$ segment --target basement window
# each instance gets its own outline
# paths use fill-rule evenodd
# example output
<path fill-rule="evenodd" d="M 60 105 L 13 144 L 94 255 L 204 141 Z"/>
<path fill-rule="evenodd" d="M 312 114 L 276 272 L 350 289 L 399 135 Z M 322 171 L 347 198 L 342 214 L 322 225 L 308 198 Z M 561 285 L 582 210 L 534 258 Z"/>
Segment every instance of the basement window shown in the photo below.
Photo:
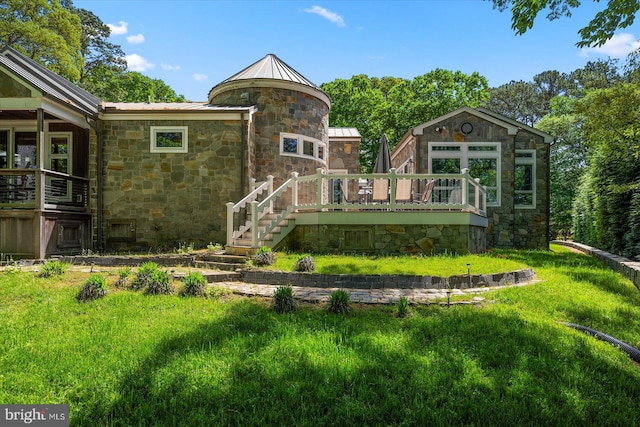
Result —
<path fill-rule="evenodd" d="M 188 153 L 188 127 L 184 126 L 173 126 L 169 127 L 165 126 L 151 126 L 150 131 L 150 142 L 151 140 L 150 151 L 153 153 Z"/>

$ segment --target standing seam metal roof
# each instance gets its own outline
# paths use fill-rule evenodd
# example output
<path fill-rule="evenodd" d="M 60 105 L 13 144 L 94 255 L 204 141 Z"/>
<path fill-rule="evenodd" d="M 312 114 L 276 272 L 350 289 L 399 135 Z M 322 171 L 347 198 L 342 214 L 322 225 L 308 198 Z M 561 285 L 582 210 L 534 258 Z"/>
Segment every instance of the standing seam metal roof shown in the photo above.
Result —
<path fill-rule="evenodd" d="M 70 105 L 88 114 L 93 115 L 97 114 L 100 102 L 98 98 L 56 74 L 34 61 L 13 49 L 6 47 L 0 51 L 0 63 L 26 80 L 44 93 L 66 105 Z"/>

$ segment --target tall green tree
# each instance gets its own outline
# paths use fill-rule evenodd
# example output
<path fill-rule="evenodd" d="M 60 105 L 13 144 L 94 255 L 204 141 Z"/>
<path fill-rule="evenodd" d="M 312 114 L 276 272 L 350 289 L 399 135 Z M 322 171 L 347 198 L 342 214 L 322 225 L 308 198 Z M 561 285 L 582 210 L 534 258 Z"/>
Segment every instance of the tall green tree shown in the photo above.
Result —
<path fill-rule="evenodd" d="M 79 17 L 82 29 L 81 38 L 81 53 L 83 60 L 83 66 L 80 71 L 79 84 L 85 89 L 91 91 L 92 87 L 91 83 L 91 79 L 94 73 L 98 68 L 104 68 L 111 70 L 115 73 L 119 73 L 125 70 L 127 65 L 125 55 L 121 47 L 108 41 L 111 34 L 110 28 L 97 16 L 89 10 L 76 8 L 69 2 L 68 9 Z"/>
<path fill-rule="evenodd" d="M 594 90 L 578 103 L 578 111 L 585 116 L 584 129 L 586 138 L 592 148 L 589 169 L 591 187 L 584 190 L 586 197 L 593 197 L 588 203 L 594 208 L 593 216 L 587 230 L 579 230 L 578 237 L 587 237 L 591 239 L 590 243 L 609 251 L 631 257 L 640 256 L 640 83 L 621 83 L 607 89 Z M 585 224 L 575 224 L 581 226 Z"/>
<path fill-rule="evenodd" d="M 558 96 L 550 101 L 551 112 L 545 116 L 536 124 L 537 128 L 555 136 L 551 151 L 550 166 L 550 222 L 553 235 L 561 235 L 566 238 L 570 235 L 573 225 L 573 204 L 582 176 L 587 171 L 588 157 L 588 148 L 584 141 L 582 121 L 582 116 L 576 112 L 576 99 L 564 96 Z"/>
<path fill-rule="evenodd" d="M 609 0 L 606 7 L 597 13 L 587 25 L 578 31 L 580 40 L 576 43 L 578 47 L 601 46 L 614 35 L 616 30 L 625 28 L 633 24 L 637 12 L 640 8 L 640 2 L 636 0 Z M 511 0 L 488 0 L 493 2 L 493 7 L 501 11 L 510 10 L 512 15 L 512 28 L 517 34 L 522 35 L 532 28 L 535 20 L 540 12 L 546 11 L 546 18 L 552 20 L 572 16 L 572 10 L 580 6 L 582 1 L 576 0 L 537 0 L 533 1 Z M 597 4 L 600 0 L 594 0 Z"/>
<path fill-rule="evenodd" d="M 81 26 L 79 17 L 67 8 L 63 7 L 59 0 L 2 0 L 0 4 L 0 46 L 9 46 L 19 51 L 60 75 L 74 82 L 79 81 L 83 64 L 81 50 Z"/>
<path fill-rule="evenodd" d="M 330 114 L 330 123 L 334 126 L 357 127 L 362 136 L 360 161 L 362 170 L 368 171 L 372 170 L 381 135 L 386 132 L 392 148 L 410 128 L 463 106 L 477 107 L 488 98 L 488 84 L 486 78 L 477 73 L 468 75 L 458 71 L 437 69 L 410 80 L 392 77 L 374 78 L 359 74 L 349 79 L 338 79 L 320 86 L 332 99 L 332 108 Z"/>

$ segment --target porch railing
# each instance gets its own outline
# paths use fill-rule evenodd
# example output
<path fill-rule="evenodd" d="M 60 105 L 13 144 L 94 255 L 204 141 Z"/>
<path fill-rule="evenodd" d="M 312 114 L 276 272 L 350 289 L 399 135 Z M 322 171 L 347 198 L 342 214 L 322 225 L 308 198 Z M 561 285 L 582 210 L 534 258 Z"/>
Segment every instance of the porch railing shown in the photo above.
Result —
<path fill-rule="evenodd" d="M 250 241 L 251 247 L 258 247 L 259 243 L 293 212 L 328 211 L 349 211 L 353 212 L 372 211 L 402 212 L 417 211 L 431 212 L 436 211 L 461 211 L 474 213 L 482 216 L 486 216 L 486 189 L 479 184 L 479 179 L 473 179 L 466 168 L 459 174 L 397 174 L 394 168 L 388 174 L 326 174 L 319 168 L 316 174 L 307 176 L 299 176 L 295 171 L 289 179 L 278 188 L 273 191 L 273 177 L 256 187 L 254 191 L 237 204 L 227 203 L 227 245 L 234 245 L 241 236 L 251 233 Z"/>
<path fill-rule="evenodd" d="M 88 211 L 89 201 L 89 179 L 65 174 L 48 170 L 24 169 L 0 169 L 0 208 L 50 210 Z"/>

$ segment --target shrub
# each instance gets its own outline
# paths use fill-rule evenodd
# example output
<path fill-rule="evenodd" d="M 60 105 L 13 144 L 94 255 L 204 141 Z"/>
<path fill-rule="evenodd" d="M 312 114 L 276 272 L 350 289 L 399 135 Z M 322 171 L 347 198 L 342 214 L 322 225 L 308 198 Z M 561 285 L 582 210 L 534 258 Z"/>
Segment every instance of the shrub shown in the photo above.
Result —
<path fill-rule="evenodd" d="M 169 274 L 166 270 L 157 269 L 150 275 L 149 280 L 146 287 L 146 293 L 158 295 L 159 294 L 170 294 L 174 291 L 171 286 L 171 279 Z"/>
<path fill-rule="evenodd" d="M 185 254 L 193 252 L 196 245 L 192 242 L 188 244 L 185 242 L 177 244 L 180 245 L 176 251 L 179 254 Z"/>
<path fill-rule="evenodd" d="M 91 274 L 87 280 L 85 281 L 78 294 L 76 298 L 80 301 L 90 301 L 107 295 L 106 280 L 103 276 L 95 274 Z"/>
<path fill-rule="evenodd" d="M 350 297 L 348 292 L 342 289 L 331 292 L 329 301 L 327 307 L 327 311 L 338 314 L 345 314 L 349 312 L 351 308 L 351 302 Z"/>
<path fill-rule="evenodd" d="M 311 272 L 315 270 L 315 261 L 313 257 L 308 255 L 304 256 L 297 260 L 295 267 L 295 271 L 302 272 Z"/>
<path fill-rule="evenodd" d="M 159 270 L 159 266 L 153 262 L 144 262 L 138 269 L 135 275 L 131 288 L 136 289 L 142 289 L 147 287 L 151 277 L 155 272 Z"/>
<path fill-rule="evenodd" d="M 256 254 L 253 259 L 253 263 L 257 266 L 261 266 L 272 265 L 276 260 L 276 256 L 269 246 L 262 246 L 257 250 Z"/>
<path fill-rule="evenodd" d="M 60 275 L 64 274 L 67 268 L 67 264 L 61 261 L 57 260 L 48 260 L 41 266 L 38 276 L 48 278 L 56 275 Z"/>
<path fill-rule="evenodd" d="M 296 309 L 297 303 L 294 298 L 293 293 L 293 288 L 289 285 L 284 286 L 279 286 L 274 292 L 272 303 L 273 309 L 278 313 L 285 313 L 292 312 Z"/>
<path fill-rule="evenodd" d="M 219 251 L 223 250 L 223 245 L 219 243 L 212 244 L 214 243 L 210 242 L 207 246 L 207 249 L 210 251 Z"/>
<path fill-rule="evenodd" d="M 184 279 L 184 286 L 181 294 L 185 296 L 206 296 L 206 289 L 207 281 L 203 274 L 199 272 L 190 272 Z"/>
<path fill-rule="evenodd" d="M 123 268 L 118 270 L 118 278 L 115 284 L 116 287 L 125 287 L 129 279 L 132 275 L 133 273 L 131 267 L 125 267 Z"/>
<path fill-rule="evenodd" d="M 396 304 L 397 314 L 398 317 L 402 318 L 406 317 L 409 313 L 409 306 L 408 299 L 405 297 L 401 297 Z"/>

